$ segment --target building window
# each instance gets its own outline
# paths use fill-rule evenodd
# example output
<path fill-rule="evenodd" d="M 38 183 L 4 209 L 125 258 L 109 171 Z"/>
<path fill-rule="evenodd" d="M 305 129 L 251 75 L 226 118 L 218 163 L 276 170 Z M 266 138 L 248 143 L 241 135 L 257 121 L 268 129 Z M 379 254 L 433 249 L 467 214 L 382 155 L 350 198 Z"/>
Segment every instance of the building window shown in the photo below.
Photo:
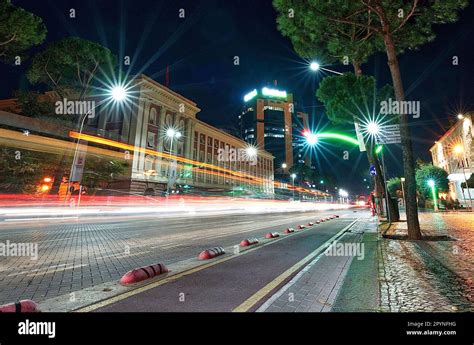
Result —
<path fill-rule="evenodd" d="M 149 115 L 149 124 L 157 126 L 157 112 L 155 108 L 151 108 Z"/>
<path fill-rule="evenodd" d="M 155 142 L 156 138 L 156 134 L 152 132 L 148 131 L 147 140 L 147 147 L 151 148 L 155 148 L 156 144 Z"/>

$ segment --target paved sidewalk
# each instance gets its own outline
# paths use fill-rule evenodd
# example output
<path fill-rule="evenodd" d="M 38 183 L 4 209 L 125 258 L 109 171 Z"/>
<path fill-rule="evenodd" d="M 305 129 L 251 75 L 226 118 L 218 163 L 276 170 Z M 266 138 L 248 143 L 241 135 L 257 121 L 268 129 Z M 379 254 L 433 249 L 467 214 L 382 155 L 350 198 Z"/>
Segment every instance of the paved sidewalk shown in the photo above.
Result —
<path fill-rule="evenodd" d="M 474 214 L 464 212 L 454 213 L 427 213 L 420 213 L 419 218 L 423 236 L 449 236 L 453 240 L 441 241 L 409 241 L 405 240 L 381 239 L 379 247 L 379 261 L 381 296 L 381 306 L 383 311 L 418 311 L 435 312 L 474 311 L 474 286 L 473 282 L 474 272 Z M 406 235 L 407 229 L 407 222 L 396 222 L 388 229 L 387 234 L 402 236 Z"/>
<path fill-rule="evenodd" d="M 256 312 L 326 312 L 331 311 L 339 291 L 346 277 L 349 268 L 352 262 L 365 260 L 364 256 L 365 252 L 361 242 L 365 230 L 370 227 L 376 232 L 376 226 L 375 217 L 373 220 L 365 219 L 360 220 L 345 234 L 324 252 L 318 256 L 299 273 L 259 308 Z M 358 247 L 362 251 L 357 251 Z"/>
<path fill-rule="evenodd" d="M 432 240 L 410 241 L 406 239 L 396 239 L 382 238 L 377 229 L 377 222 L 375 218 L 362 220 L 340 239 L 338 243 L 360 243 L 364 245 L 364 260 L 359 260 L 353 256 L 331 256 L 321 255 L 308 265 L 296 276 L 267 301 L 258 311 L 279 312 L 298 312 L 303 311 L 328 312 L 474 312 L 474 214 L 464 213 L 420 213 L 420 223 L 423 235 L 443 238 L 446 240 Z M 399 238 L 406 238 L 406 222 L 392 223 L 387 233 Z M 382 226 L 382 230 L 386 230 L 387 226 Z M 356 234 L 358 230 L 365 234 Z"/>

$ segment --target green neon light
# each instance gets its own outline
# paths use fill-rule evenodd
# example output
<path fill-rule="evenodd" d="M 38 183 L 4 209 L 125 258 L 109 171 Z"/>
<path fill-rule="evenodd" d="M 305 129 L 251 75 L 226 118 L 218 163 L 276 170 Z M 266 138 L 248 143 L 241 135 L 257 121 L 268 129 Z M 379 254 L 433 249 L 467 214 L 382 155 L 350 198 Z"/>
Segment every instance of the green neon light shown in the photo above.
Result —
<path fill-rule="evenodd" d="M 433 186 L 431 186 L 432 193 L 434 204 L 434 208 L 436 211 L 438 207 L 437 202 L 437 198 L 435 190 L 435 187 Z"/>
<path fill-rule="evenodd" d="M 359 144 L 359 142 L 354 138 L 342 134 L 334 133 L 316 133 L 315 135 L 319 138 L 328 138 L 337 139 L 351 143 L 358 146 Z"/>
<path fill-rule="evenodd" d="M 376 148 L 375 153 L 377 154 L 381 152 L 383 147 L 382 145 L 378 145 Z"/>

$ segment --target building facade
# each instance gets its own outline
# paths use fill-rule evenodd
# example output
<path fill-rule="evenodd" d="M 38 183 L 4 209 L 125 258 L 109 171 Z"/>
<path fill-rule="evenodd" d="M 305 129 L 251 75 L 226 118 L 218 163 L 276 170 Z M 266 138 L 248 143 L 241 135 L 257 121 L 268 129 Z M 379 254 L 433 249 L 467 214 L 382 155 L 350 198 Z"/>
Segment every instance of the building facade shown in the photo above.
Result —
<path fill-rule="evenodd" d="M 454 125 L 439 139 L 435 143 L 430 149 L 432 160 L 434 165 L 443 169 L 448 173 L 450 198 L 459 201 L 461 205 L 467 207 L 471 206 L 470 202 L 474 199 L 474 180 L 473 176 L 474 168 L 472 163 L 474 158 L 474 132 L 472 120 L 472 113 L 465 115 Z"/>
<path fill-rule="evenodd" d="M 101 99 L 96 99 L 95 117 L 86 120 L 81 136 L 80 155 L 85 155 L 83 161 L 100 150 L 104 157 L 120 157 L 127 162 L 128 170 L 119 178 L 111 180 L 109 188 L 118 192 L 144 195 L 160 195 L 167 192 L 187 192 L 195 191 L 221 192 L 238 190 L 272 196 L 274 192 L 273 156 L 262 149 L 256 150 L 254 158 L 244 154 L 248 148 L 248 143 L 197 119 L 196 115 L 200 110 L 194 102 L 143 75 L 139 75 L 127 83 L 127 98 L 119 104 L 101 103 Z M 70 129 L 68 141 L 79 138 L 78 129 Z M 2 102 L 11 109 L 15 104 L 15 100 L 7 100 Z M 168 128 L 181 135 L 171 138 L 167 133 Z M 80 174 L 74 174 L 71 182 L 80 182 Z M 32 128 L 36 133 L 41 133 L 40 128 Z M 69 149 L 66 153 L 72 156 L 73 152 Z"/>
<path fill-rule="evenodd" d="M 94 120 L 97 125 L 97 134 L 128 143 L 137 148 L 132 154 L 133 160 L 131 172 L 130 191 L 149 194 L 158 194 L 165 191 L 177 191 L 188 188 L 201 191 L 245 190 L 269 195 L 273 194 L 273 156 L 263 150 L 258 150 L 255 157 L 247 157 L 243 153 L 247 148 L 247 143 L 227 133 L 198 120 L 195 116 L 200 110 L 195 103 L 145 76 L 141 75 L 134 79 L 130 87 L 132 97 L 137 100 L 129 107 L 125 106 L 121 115 L 116 119 L 113 114 L 101 114 Z M 179 138 L 170 138 L 166 132 L 171 128 L 180 134 Z"/>

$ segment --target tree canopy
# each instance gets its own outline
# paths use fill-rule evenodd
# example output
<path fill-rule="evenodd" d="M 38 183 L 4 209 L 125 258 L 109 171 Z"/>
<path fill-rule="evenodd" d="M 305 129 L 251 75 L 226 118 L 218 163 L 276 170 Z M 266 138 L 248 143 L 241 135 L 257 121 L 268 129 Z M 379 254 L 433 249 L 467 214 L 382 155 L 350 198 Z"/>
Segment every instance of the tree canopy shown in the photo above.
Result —
<path fill-rule="evenodd" d="M 90 92 L 92 84 L 99 71 L 112 71 L 115 67 L 116 63 L 116 57 L 112 54 L 110 50 L 97 43 L 87 40 L 75 37 L 69 37 L 53 43 L 43 51 L 35 55 L 31 65 L 27 73 L 27 77 L 32 84 L 40 83 L 44 83 L 57 92 L 61 97 L 65 97 L 73 91 L 80 100 Z"/>
<path fill-rule="evenodd" d="M 416 182 L 417 188 L 421 196 L 428 199 L 432 199 L 432 193 L 431 188 L 428 184 L 429 179 L 435 181 L 436 190 L 442 192 L 447 192 L 449 188 L 448 181 L 448 174 L 445 170 L 435 166 L 431 164 L 425 164 L 420 166 L 416 171 Z"/>
<path fill-rule="evenodd" d="M 389 192 L 392 196 L 396 196 L 398 191 L 402 190 L 401 189 L 401 181 L 399 177 L 394 177 L 387 180 L 387 188 Z"/>
<path fill-rule="evenodd" d="M 15 56 L 21 56 L 30 48 L 43 42 L 46 36 L 47 30 L 40 17 L 19 7 L 12 5 L 10 0 L 0 0 L 0 60 L 9 63 L 13 62 Z"/>
<path fill-rule="evenodd" d="M 318 11 L 313 11 L 314 3 L 318 3 L 321 1 L 314 1 L 311 3 L 295 0 L 274 0 L 273 5 L 279 14 L 277 18 L 277 27 L 282 34 L 290 39 L 297 54 L 304 58 L 315 58 L 322 59 L 325 63 L 340 62 L 345 63 L 352 62 L 356 64 L 364 63 L 373 53 L 383 50 L 383 42 L 380 38 L 374 37 L 372 33 L 368 30 L 363 30 L 355 25 L 347 26 L 342 26 L 341 24 L 331 20 L 328 16 L 319 15 Z M 341 6 L 351 9 L 354 5 L 346 1 Z"/>
<path fill-rule="evenodd" d="M 393 96 L 393 88 L 387 85 L 377 91 L 376 82 L 374 77 L 365 75 L 357 76 L 352 73 L 346 73 L 342 75 L 325 77 L 320 83 L 316 95 L 325 107 L 328 118 L 334 124 L 353 124 L 354 120 L 361 120 L 373 117 L 379 115 L 380 102 Z"/>

